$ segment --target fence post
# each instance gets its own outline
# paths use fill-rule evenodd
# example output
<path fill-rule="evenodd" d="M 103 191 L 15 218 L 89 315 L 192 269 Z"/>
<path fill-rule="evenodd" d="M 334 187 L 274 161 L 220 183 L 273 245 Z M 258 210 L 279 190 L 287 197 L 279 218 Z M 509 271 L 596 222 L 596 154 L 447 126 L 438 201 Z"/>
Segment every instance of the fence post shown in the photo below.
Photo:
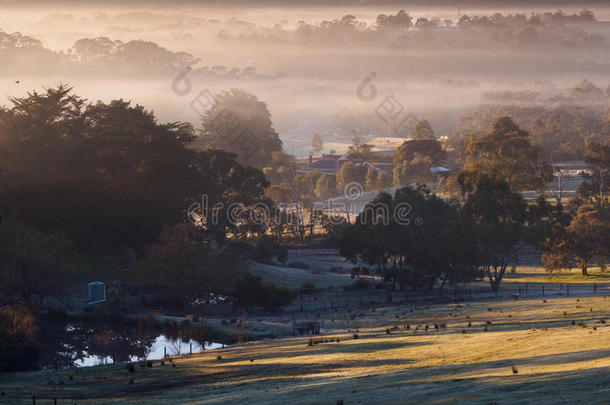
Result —
<path fill-rule="evenodd" d="M 597 287 L 596 283 L 593 283 L 593 289 L 595 293 L 597 291 Z"/>
<path fill-rule="evenodd" d="M 189 343 L 190 347 L 190 353 L 192 356 L 193 351 L 192 350 L 192 342 Z"/>
<path fill-rule="evenodd" d="M 57 398 L 54 398 L 54 405 L 57 405 Z"/>
<path fill-rule="evenodd" d="M 164 357 L 167 357 L 167 353 L 166 346 L 164 346 Z"/>
<path fill-rule="evenodd" d="M 566 287 L 566 291 L 568 296 L 570 292 L 570 290 L 569 292 L 570 288 L 569 284 L 567 284 Z"/>
<path fill-rule="evenodd" d="M 542 295 L 545 295 L 545 288 L 543 283 L 542 288 Z"/>
<path fill-rule="evenodd" d="M 58 369 L 58 363 L 56 358 L 54 361 L 54 370 L 57 371 Z"/>
<path fill-rule="evenodd" d="M 35 405 L 36 405 L 36 397 L 34 396 L 32 396 L 32 404 Z"/>
<path fill-rule="evenodd" d="M 527 293 L 528 289 L 528 283 L 526 283 L 525 286 L 525 290 Z"/>

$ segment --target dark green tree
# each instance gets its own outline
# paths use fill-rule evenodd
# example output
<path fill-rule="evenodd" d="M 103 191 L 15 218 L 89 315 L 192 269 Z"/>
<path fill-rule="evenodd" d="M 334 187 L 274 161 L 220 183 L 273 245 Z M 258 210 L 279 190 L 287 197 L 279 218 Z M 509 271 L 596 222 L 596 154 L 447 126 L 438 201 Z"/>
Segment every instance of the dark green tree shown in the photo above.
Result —
<path fill-rule="evenodd" d="M 513 192 L 507 182 L 483 175 L 479 177 L 468 197 L 462 211 L 462 217 L 468 231 L 475 239 L 478 266 L 488 277 L 492 291 L 498 295 L 501 282 L 509 265 L 516 261 L 516 246 L 522 237 L 526 218 L 526 204 L 520 194 Z"/>
<path fill-rule="evenodd" d="M 361 260 L 374 268 L 383 278 L 386 285 L 391 286 L 398 284 L 401 289 L 409 287 L 414 289 L 431 288 L 437 284 L 441 289 L 447 281 L 456 282 L 469 280 L 475 276 L 474 255 L 474 244 L 472 239 L 463 227 L 457 206 L 450 204 L 431 194 L 424 187 L 417 190 L 406 187 L 397 191 L 394 197 L 382 192 L 372 203 L 366 205 L 354 223 L 343 232 L 340 241 L 340 251 L 344 256 L 353 261 Z"/>

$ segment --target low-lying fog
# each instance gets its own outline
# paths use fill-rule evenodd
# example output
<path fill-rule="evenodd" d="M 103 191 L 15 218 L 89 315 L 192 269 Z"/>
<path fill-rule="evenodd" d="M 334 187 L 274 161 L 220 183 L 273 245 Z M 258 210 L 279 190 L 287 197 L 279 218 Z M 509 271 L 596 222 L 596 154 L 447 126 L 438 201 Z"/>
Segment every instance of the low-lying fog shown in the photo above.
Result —
<path fill-rule="evenodd" d="M 336 124 L 338 115 L 349 113 L 372 114 L 385 97 L 392 95 L 409 111 L 430 121 L 438 136 L 454 133 L 458 119 L 475 106 L 491 102 L 545 105 L 586 79 L 605 92 L 610 82 L 610 7 L 564 7 L 559 14 L 556 7 L 475 9 L 404 7 L 408 17 L 397 7 L 246 8 L 242 7 L 207 8 L 188 5 L 162 9 L 92 6 L 43 8 L 39 6 L 18 7 L 9 2 L 0 6 L 0 94 L 7 105 L 7 98 L 61 83 L 70 83 L 77 93 L 91 100 L 128 99 L 152 109 L 161 121 L 189 121 L 198 127 L 197 97 L 203 89 L 213 93 L 234 87 L 244 88 L 268 104 L 275 126 L 289 151 L 299 139 L 306 145 L 315 131 L 328 137 L 344 129 Z M 357 96 L 358 86 L 374 71 L 374 78 L 360 89 L 366 93 L 373 85 L 378 95 L 372 100 Z"/>

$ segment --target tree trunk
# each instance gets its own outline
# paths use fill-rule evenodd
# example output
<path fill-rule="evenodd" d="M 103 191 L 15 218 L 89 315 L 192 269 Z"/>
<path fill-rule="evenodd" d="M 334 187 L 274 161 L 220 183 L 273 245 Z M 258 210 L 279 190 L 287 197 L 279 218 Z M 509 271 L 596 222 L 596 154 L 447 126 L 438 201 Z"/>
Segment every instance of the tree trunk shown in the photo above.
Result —
<path fill-rule="evenodd" d="M 499 285 L 498 281 L 494 279 L 495 280 L 490 281 L 490 286 L 492 291 L 495 295 L 497 298 L 499 291 Z"/>
<path fill-rule="evenodd" d="M 446 274 L 442 281 L 442 283 L 439 288 L 441 290 L 442 290 L 449 276 L 449 274 Z"/>

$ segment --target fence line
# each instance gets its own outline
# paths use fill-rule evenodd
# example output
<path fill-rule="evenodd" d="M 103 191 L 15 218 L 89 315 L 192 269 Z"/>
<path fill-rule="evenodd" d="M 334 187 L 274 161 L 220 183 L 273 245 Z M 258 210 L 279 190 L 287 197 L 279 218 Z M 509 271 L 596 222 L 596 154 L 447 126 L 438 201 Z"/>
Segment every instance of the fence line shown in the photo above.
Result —
<path fill-rule="evenodd" d="M 610 289 L 606 286 L 601 286 L 596 283 L 581 283 L 577 284 L 555 283 L 525 283 L 524 285 L 501 288 L 497 296 L 488 288 L 463 288 L 455 287 L 451 289 L 408 291 L 376 290 L 353 292 L 348 292 L 344 294 L 299 294 L 295 301 L 286 308 L 284 312 L 293 313 L 316 311 L 334 310 L 371 305 L 413 304 L 425 304 L 455 302 L 455 303 L 482 299 L 507 298 L 532 298 L 537 296 L 558 295 L 586 295 L 610 293 Z"/>

